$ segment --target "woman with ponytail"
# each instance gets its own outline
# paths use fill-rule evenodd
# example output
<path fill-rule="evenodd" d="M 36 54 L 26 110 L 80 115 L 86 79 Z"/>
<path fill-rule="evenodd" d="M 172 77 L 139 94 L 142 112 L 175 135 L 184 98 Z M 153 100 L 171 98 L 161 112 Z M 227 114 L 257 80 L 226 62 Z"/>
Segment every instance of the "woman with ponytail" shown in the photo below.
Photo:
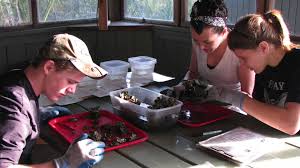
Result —
<path fill-rule="evenodd" d="M 251 14 L 244 17 L 235 24 L 234 29 L 228 34 L 228 46 L 240 60 L 243 63 L 256 73 L 255 85 L 252 98 L 245 94 L 233 94 L 227 91 L 225 97 L 231 96 L 231 100 L 235 100 L 235 104 L 242 108 L 246 113 L 265 123 L 274 128 L 291 135 L 296 134 L 300 129 L 300 49 L 297 49 L 297 45 L 293 44 L 290 40 L 289 32 L 287 27 L 280 12 L 276 10 L 273 10 L 262 15 L 256 14 Z"/>

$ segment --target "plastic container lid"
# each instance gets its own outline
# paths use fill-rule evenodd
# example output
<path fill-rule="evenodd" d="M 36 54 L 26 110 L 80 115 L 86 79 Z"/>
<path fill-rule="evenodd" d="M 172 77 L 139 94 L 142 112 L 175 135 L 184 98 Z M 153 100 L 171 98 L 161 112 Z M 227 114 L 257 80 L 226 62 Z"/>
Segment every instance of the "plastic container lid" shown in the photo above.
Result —
<path fill-rule="evenodd" d="M 100 65 L 103 69 L 104 68 L 107 72 L 108 70 L 109 75 L 118 75 L 123 74 L 128 72 L 129 64 L 129 63 L 124 61 L 118 60 L 111 60 L 109 61 L 101 62 Z"/>
<path fill-rule="evenodd" d="M 128 59 L 129 62 L 131 66 L 131 70 L 133 74 L 142 75 L 152 75 L 152 74 L 154 71 L 155 66 L 156 62 L 157 62 L 155 58 L 150 57 L 146 56 L 138 56 L 136 57 L 132 57 Z"/>
<path fill-rule="evenodd" d="M 138 57 L 134 57 L 128 58 L 129 63 L 134 66 L 136 65 L 139 66 L 154 66 L 152 65 L 156 64 L 157 60 L 154 58 L 146 56 L 136 56 Z"/>

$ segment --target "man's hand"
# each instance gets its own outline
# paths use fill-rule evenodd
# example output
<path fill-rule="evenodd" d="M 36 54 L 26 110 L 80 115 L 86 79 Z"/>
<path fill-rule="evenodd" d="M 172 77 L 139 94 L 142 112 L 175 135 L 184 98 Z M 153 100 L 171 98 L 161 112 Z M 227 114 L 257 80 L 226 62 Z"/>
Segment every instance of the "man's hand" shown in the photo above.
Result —
<path fill-rule="evenodd" d="M 61 116 L 68 115 L 72 114 L 70 110 L 67 108 L 59 106 L 47 106 L 45 107 L 40 107 L 40 116 L 42 121 L 47 121 L 53 118 L 55 118 Z"/>
<path fill-rule="evenodd" d="M 87 134 L 83 134 L 83 135 L 73 142 L 70 146 L 66 153 L 61 157 L 54 160 L 54 162 L 57 168 L 87 168 L 91 167 L 102 160 L 103 158 L 104 149 L 105 145 L 103 142 L 97 142 L 90 139 L 88 139 L 88 135 Z"/>

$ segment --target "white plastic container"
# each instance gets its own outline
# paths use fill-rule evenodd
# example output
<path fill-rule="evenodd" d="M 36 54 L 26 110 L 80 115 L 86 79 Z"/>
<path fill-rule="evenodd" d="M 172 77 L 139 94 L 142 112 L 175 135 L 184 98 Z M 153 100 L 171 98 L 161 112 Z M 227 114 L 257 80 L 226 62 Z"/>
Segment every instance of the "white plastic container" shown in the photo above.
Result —
<path fill-rule="evenodd" d="M 129 65 L 129 63 L 124 61 L 118 60 L 112 60 L 108 61 L 102 62 L 101 61 L 100 66 L 108 72 L 108 78 L 113 80 L 116 79 L 125 79 L 128 71 Z"/>
<path fill-rule="evenodd" d="M 130 63 L 132 73 L 135 75 L 148 75 L 153 73 L 154 71 L 155 65 L 157 61 L 156 59 L 151 57 L 145 56 L 136 56 L 138 57 L 134 57 L 128 58 L 128 62 Z"/>
<path fill-rule="evenodd" d="M 167 128 L 176 124 L 181 107 L 183 103 L 177 99 L 175 105 L 170 107 L 158 109 L 150 109 L 146 106 L 154 104 L 154 100 L 158 97 L 162 96 L 168 98 L 169 97 L 153 91 L 140 87 L 132 87 L 128 88 L 110 92 L 110 96 L 113 108 L 116 110 L 119 115 L 132 122 L 138 126 L 144 129 L 156 129 Z M 141 103 L 140 105 L 135 104 L 121 98 L 119 96 L 122 91 L 128 91 L 128 94 L 136 97 Z"/>

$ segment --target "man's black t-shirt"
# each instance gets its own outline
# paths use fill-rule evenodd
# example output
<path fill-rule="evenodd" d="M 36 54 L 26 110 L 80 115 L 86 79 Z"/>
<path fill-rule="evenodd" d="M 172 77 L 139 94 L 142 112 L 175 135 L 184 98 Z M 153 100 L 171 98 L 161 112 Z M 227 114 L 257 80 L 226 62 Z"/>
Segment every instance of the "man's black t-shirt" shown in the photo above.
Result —
<path fill-rule="evenodd" d="M 39 134 L 39 130 L 38 101 L 38 97 L 36 96 L 30 83 L 23 71 L 19 70 L 15 70 L 6 74 L 0 78 L 0 167 L 8 167 L 9 165 L 21 163 L 26 163 L 25 160 L 27 160 L 32 147 Z"/>
<path fill-rule="evenodd" d="M 272 67 L 268 66 L 262 73 L 256 75 L 255 84 L 253 95 L 254 98 L 260 101 L 270 104 L 277 105 L 283 107 L 286 102 L 296 102 L 300 103 L 300 49 L 292 49 L 291 51 L 287 52 L 281 61 L 276 67 Z"/>

